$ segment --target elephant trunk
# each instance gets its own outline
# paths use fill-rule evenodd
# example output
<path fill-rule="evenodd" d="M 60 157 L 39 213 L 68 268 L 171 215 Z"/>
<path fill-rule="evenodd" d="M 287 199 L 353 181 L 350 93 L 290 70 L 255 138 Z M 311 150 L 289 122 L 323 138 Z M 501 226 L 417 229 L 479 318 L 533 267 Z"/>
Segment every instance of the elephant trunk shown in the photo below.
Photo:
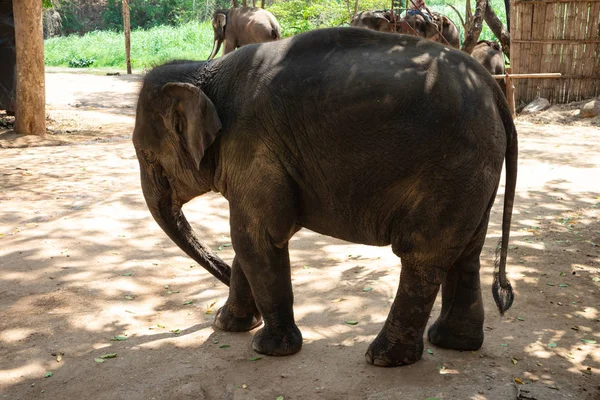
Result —
<path fill-rule="evenodd" d="M 228 286 L 230 285 L 231 268 L 200 241 L 186 219 L 181 209 L 183 204 L 176 198 L 169 182 L 165 176 L 160 166 L 149 166 L 140 160 L 141 179 L 142 189 L 146 202 L 151 213 L 158 224 L 173 242 L 200 265 L 222 282 Z"/>
<path fill-rule="evenodd" d="M 213 45 L 213 49 L 211 53 L 211 54 L 207 60 L 208 61 L 212 60 L 216 55 L 220 49 L 222 42 L 221 40 L 217 39 L 215 39 L 215 41 Z"/>

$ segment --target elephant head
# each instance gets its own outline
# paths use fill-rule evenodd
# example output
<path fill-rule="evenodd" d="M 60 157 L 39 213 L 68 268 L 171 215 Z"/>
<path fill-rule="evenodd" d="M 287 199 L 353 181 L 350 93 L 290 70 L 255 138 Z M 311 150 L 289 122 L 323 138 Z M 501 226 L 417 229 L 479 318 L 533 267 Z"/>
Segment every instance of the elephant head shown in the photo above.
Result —
<path fill-rule="evenodd" d="M 448 44 L 456 48 L 460 48 L 460 35 L 457 27 L 449 18 L 438 13 L 434 13 L 426 18 L 422 14 L 416 13 L 411 13 L 400 20 L 397 28 L 400 33 L 417 36 L 444 44 Z"/>
<path fill-rule="evenodd" d="M 227 22 L 227 16 L 228 10 L 216 10 L 213 16 L 212 24 L 214 33 L 214 40 L 213 49 L 210 56 L 209 56 L 208 60 L 212 60 L 216 55 L 220 49 L 221 45 L 225 40 L 225 33 Z"/>
<path fill-rule="evenodd" d="M 173 241 L 192 258 L 225 284 L 229 284 L 230 274 L 230 267 L 199 240 L 182 212 L 182 206 L 193 198 L 211 190 L 211 172 L 201 173 L 205 168 L 201 167 L 206 150 L 212 144 L 221 128 L 221 123 L 213 103 L 200 89 L 189 83 L 167 83 L 159 77 L 160 68 L 148 75 L 141 92 L 137 109 L 137 115 L 133 136 L 133 141 L 140 167 L 141 184 L 144 197 L 151 213 L 158 224 Z"/>

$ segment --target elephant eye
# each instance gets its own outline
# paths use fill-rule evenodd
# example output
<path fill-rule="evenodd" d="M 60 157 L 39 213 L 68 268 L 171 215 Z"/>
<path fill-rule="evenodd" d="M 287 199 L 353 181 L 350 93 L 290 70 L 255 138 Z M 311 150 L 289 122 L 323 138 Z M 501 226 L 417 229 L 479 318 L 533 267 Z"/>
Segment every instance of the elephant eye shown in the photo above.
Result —
<path fill-rule="evenodd" d="M 156 156 L 153 152 L 145 150 L 140 150 L 140 153 L 145 162 L 146 162 L 149 164 L 153 164 L 156 160 Z"/>

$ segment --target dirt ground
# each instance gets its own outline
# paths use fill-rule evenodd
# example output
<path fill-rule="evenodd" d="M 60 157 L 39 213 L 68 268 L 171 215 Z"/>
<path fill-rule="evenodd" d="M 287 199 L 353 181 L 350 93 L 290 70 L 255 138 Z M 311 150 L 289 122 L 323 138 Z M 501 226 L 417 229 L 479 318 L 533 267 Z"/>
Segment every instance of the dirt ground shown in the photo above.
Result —
<path fill-rule="evenodd" d="M 53 70 L 46 74 L 50 134 L 45 139 L 17 137 L 0 125 L 0 399 L 287 399 L 363 399 L 374 400 L 410 399 L 600 399 L 600 134 L 600 120 L 581 121 L 568 105 L 535 116 L 517 119 L 520 142 L 520 170 L 507 271 L 516 293 L 515 304 L 503 318 L 497 314 L 491 292 L 494 247 L 499 237 L 503 182 L 493 213 L 482 261 L 482 278 L 486 315 L 484 346 L 476 353 L 444 350 L 427 343 L 422 360 L 408 367 L 384 369 L 365 364 L 364 353 L 384 323 L 397 287 L 400 265 L 389 247 L 379 248 L 351 244 L 303 230 L 291 242 L 296 319 L 305 339 L 302 351 L 290 357 L 261 357 L 251 350 L 252 333 L 226 333 L 211 327 L 214 311 L 224 303 L 228 290 L 180 251 L 152 220 L 141 194 L 138 166 L 130 139 L 135 115 L 136 94 L 141 77 L 80 74 Z M 186 206 L 186 215 L 204 240 L 229 263 L 233 258 L 228 229 L 228 205 L 219 195 L 207 195 Z M 431 318 L 432 323 L 440 311 L 439 297 Z"/>

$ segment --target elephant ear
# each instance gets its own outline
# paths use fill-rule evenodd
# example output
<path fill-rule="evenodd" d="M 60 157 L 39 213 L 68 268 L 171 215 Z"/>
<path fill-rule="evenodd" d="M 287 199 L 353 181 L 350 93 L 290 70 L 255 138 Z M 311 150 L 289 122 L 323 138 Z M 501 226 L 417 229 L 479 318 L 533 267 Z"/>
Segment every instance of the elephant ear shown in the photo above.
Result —
<path fill-rule="evenodd" d="M 197 87 L 188 83 L 168 83 L 162 87 L 163 93 L 173 99 L 171 106 L 167 115 L 173 129 L 181 138 L 186 149 L 193 160 L 195 167 L 199 168 L 201 160 L 206 150 L 215 140 L 222 126 L 216 108 L 210 99 Z"/>
<path fill-rule="evenodd" d="M 227 22 L 227 18 L 226 14 L 222 13 L 217 13 L 215 17 L 216 23 L 218 28 L 219 27 L 223 28 L 226 26 Z"/>

